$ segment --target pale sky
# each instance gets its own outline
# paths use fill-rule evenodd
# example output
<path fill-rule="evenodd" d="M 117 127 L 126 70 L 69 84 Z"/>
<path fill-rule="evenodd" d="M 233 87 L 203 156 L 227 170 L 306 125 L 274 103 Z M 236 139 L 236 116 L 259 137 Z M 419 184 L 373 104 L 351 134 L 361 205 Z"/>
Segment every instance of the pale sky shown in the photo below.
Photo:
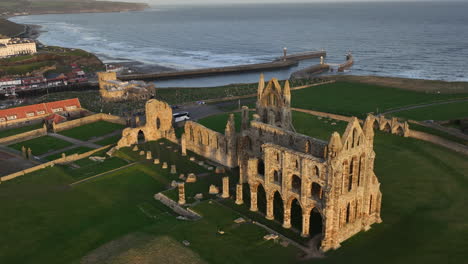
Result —
<path fill-rule="evenodd" d="M 126 2 L 144 2 L 152 4 L 187 4 L 217 4 L 240 3 L 250 3 L 254 4 L 261 3 L 307 3 L 320 2 L 324 3 L 331 2 L 414 2 L 431 1 L 444 2 L 455 1 L 464 2 L 468 1 L 468 0 L 119 0 Z"/>

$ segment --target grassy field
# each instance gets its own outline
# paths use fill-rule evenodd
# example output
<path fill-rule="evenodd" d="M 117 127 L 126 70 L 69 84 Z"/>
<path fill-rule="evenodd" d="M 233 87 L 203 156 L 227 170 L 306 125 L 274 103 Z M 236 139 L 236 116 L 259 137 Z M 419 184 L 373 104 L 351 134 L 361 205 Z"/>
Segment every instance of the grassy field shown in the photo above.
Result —
<path fill-rule="evenodd" d="M 293 107 L 315 110 L 352 116 L 365 117 L 367 113 L 381 113 L 396 108 L 446 100 L 457 98 L 463 98 L 468 96 L 467 94 L 429 94 L 418 92 L 367 84 L 362 84 L 343 82 L 323 85 L 300 90 L 292 91 L 292 103 Z"/>
<path fill-rule="evenodd" d="M 415 109 L 397 112 L 392 114 L 392 115 L 408 119 L 417 120 L 451 120 L 463 118 L 468 116 L 468 101 L 460 102 L 438 105 L 431 106 Z"/>
<path fill-rule="evenodd" d="M 392 77 L 374 76 L 341 75 L 331 75 L 329 76 L 323 76 L 324 79 L 341 81 L 348 82 L 353 82 L 359 84 L 366 84 L 382 86 L 414 91 L 426 93 L 431 93 L 436 94 L 441 93 L 445 94 L 458 93 L 468 93 L 468 82 L 451 82 L 435 80 L 431 80 L 407 78 Z"/>
<path fill-rule="evenodd" d="M 81 126 L 67 130 L 59 132 L 59 134 L 84 141 L 87 141 L 93 138 L 104 136 L 118 130 L 125 128 L 125 125 L 116 124 L 103 121 L 98 121 L 93 123 L 92 123 Z"/>
<path fill-rule="evenodd" d="M 375 138 L 376 163 L 375 171 L 380 180 L 383 195 L 382 214 L 383 223 L 374 225 L 370 231 L 360 233 L 344 243 L 339 250 L 327 253 L 327 258 L 301 262 L 296 259 L 298 250 L 291 246 L 287 247 L 261 239 L 267 232 L 256 225 L 248 224 L 237 225 L 232 221 L 239 217 L 239 212 L 248 212 L 247 204 L 234 210 L 215 202 L 205 201 L 192 208 L 204 217 L 198 221 L 179 221 L 162 205 L 152 198 L 155 193 L 165 190 L 173 179 L 177 178 L 179 173 L 207 173 L 205 169 L 188 160 L 192 153 L 185 157 L 174 151 L 175 146 L 165 140 L 163 146 L 156 142 L 145 143 L 140 149 L 151 150 L 154 158 L 177 165 L 178 172 L 175 176 L 126 147 L 117 153 L 117 157 L 98 163 L 86 159 L 74 162 L 82 168 L 76 169 L 66 166 L 57 166 L 45 169 L 0 185 L 0 199 L 8 202 L 0 203 L 0 234 L 0 263 L 79 263 L 84 256 L 99 256 L 101 261 L 93 263 L 133 263 L 140 257 L 146 259 L 168 257 L 154 243 L 158 238 L 167 240 L 167 251 L 184 257 L 186 263 L 298 263 L 462 263 L 466 260 L 468 228 L 465 221 L 468 217 L 465 195 L 468 190 L 468 164 L 464 156 L 429 143 L 378 132 Z M 331 125 L 329 120 L 294 112 L 294 125 L 299 132 L 327 140 L 332 131 L 342 132 L 345 126 L 343 122 Z M 79 179 L 124 166 L 130 162 L 138 162 L 131 167 L 70 187 L 69 184 Z M 223 130 L 228 116 L 219 119 L 209 118 L 204 120 L 205 124 Z M 140 243 L 129 243 L 124 237 L 142 233 L 149 238 Z M 187 240 L 191 243 L 189 247 L 180 247 L 181 240 Z M 186 190 L 190 196 L 198 190 Z M 225 231 L 224 235 L 217 234 L 219 229 Z M 15 246 L 11 247 L 11 241 L 15 241 Z"/>
<path fill-rule="evenodd" d="M 43 124 L 42 123 L 38 123 L 38 124 L 31 125 L 15 128 L 13 128 L 5 130 L 1 130 L 0 133 L 0 138 L 8 137 L 9 136 L 20 134 L 26 132 L 37 129 L 42 128 Z"/>
<path fill-rule="evenodd" d="M 81 154 L 92 150 L 94 150 L 88 147 L 81 146 L 79 147 L 73 148 L 69 150 L 64 152 L 67 156 L 74 154 Z M 45 159 L 51 161 L 62 157 L 62 153 L 57 153 L 59 154 L 55 154 L 45 157 Z"/>
<path fill-rule="evenodd" d="M 60 139 L 48 136 L 41 137 L 25 141 L 13 144 L 8 147 L 21 151 L 22 147 L 31 148 L 33 155 L 37 156 L 53 151 L 61 149 L 68 147 L 73 144 L 68 142 Z"/>

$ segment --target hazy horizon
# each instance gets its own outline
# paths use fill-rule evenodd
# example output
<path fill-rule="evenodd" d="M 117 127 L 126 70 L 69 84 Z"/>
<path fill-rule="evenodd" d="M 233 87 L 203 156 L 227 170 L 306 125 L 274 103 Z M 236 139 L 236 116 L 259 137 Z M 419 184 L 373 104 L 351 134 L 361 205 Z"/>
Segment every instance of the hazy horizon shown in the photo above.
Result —
<path fill-rule="evenodd" d="M 107 0 L 110 1 L 135 2 L 146 3 L 156 5 L 161 4 L 165 5 L 186 4 L 198 5 L 201 4 L 260 4 L 297 3 L 350 3 L 357 2 L 355 3 L 364 2 L 415 2 L 439 2 L 443 3 L 452 2 L 468 2 L 468 0 L 258 0 L 254 1 L 250 0 Z"/>

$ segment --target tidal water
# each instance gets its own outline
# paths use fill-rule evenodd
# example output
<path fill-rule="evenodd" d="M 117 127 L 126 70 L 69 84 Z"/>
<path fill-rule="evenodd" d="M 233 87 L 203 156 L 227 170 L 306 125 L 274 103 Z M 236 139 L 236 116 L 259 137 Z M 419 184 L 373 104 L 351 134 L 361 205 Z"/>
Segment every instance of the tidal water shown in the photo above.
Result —
<path fill-rule="evenodd" d="M 388 76 L 457 81 L 468 81 L 467 61 L 468 57 L 468 3 L 425 2 L 421 3 L 334 3 L 247 5 L 189 6 L 160 6 L 141 12 L 94 14 L 41 15 L 11 18 L 13 22 L 42 25 L 44 31 L 38 39 L 45 44 L 79 48 L 95 53 L 106 62 L 137 61 L 150 65 L 158 65 L 181 69 L 189 69 L 266 62 L 282 55 L 282 47 L 287 47 L 290 53 L 325 49 L 328 53 L 326 60 L 331 63 L 342 63 L 348 50 L 353 52 L 356 65 L 346 74 Z M 257 81 L 257 73 L 175 80 L 158 82 L 158 87 L 181 86 L 202 86 Z M 302 63 L 298 68 L 267 73 L 267 77 L 289 78 L 290 72 L 319 62 L 313 59 Z"/>

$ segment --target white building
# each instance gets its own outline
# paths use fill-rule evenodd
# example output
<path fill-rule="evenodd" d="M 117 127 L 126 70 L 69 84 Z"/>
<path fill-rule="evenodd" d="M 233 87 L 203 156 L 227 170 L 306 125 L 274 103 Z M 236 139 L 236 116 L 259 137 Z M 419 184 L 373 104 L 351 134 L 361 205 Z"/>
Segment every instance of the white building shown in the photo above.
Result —
<path fill-rule="evenodd" d="M 11 56 L 20 55 L 33 54 L 37 52 L 36 45 L 35 41 L 29 39 L 15 38 L 6 38 L 2 36 L 0 36 L 0 58 L 8 57 Z"/>

